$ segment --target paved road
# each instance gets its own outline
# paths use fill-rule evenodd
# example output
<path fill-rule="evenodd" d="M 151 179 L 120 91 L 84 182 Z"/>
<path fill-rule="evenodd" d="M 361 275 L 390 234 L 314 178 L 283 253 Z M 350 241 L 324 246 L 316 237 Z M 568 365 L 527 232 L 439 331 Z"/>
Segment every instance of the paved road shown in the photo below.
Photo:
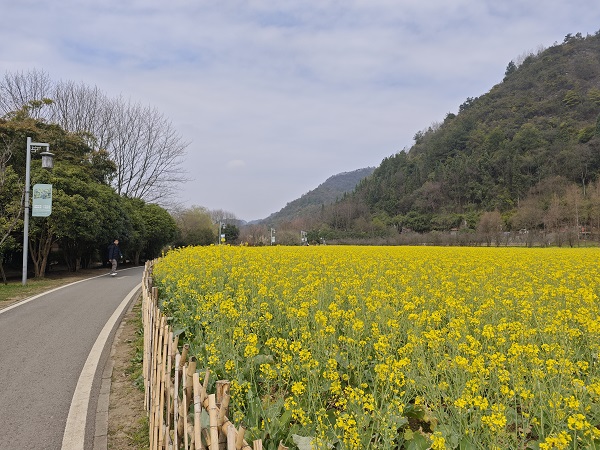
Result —
<path fill-rule="evenodd" d="M 109 354 L 111 341 L 125 306 L 125 300 L 140 283 L 143 266 L 119 271 L 116 277 L 105 275 L 88 279 L 55 290 L 0 311 L 0 450 L 53 450 L 71 448 L 91 449 L 93 445 L 96 407 L 103 367 Z M 65 432 L 68 417 L 70 425 L 67 429 L 80 430 L 85 440 L 73 431 L 70 435 L 71 443 L 63 445 L 68 439 Z M 81 402 L 81 392 L 89 394 L 90 401 Z M 72 401 L 79 397 L 79 409 L 72 406 Z M 86 371 L 92 375 L 87 377 L 91 387 L 86 389 Z M 108 339 L 108 343 L 102 342 L 102 336 Z"/>

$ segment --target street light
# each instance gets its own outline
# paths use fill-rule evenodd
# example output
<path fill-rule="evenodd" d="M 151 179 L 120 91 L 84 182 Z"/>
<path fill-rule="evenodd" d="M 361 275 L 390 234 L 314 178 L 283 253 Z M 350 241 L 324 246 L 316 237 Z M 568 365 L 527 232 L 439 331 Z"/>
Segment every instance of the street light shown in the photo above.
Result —
<path fill-rule="evenodd" d="M 225 243 L 225 234 L 223 233 L 223 229 L 225 226 L 226 225 L 222 222 L 219 222 L 219 230 L 218 245 L 221 245 L 224 241 Z"/>
<path fill-rule="evenodd" d="M 45 150 L 39 153 L 42 157 L 42 167 L 48 169 L 53 169 L 53 154 L 49 152 L 49 143 L 36 143 L 32 142 L 30 137 L 27 137 L 26 164 L 25 189 L 25 197 L 24 202 L 25 206 L 24 221 L 23 255 L 22 284 L 26 286 L 27 278 L 28 248 L 29 220 L 29 204 L 30 182 L 30 173 L 31 151 L 37 151 L 43 148 Z"/>

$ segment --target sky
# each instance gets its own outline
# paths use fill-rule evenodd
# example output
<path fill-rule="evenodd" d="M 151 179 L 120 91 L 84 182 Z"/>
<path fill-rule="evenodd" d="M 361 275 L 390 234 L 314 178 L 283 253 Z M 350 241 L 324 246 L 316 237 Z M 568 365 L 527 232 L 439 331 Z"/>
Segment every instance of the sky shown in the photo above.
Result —
<path fill-rule="evenodd" d="M 161 0 L 0 0 L 0 74 L 43 70 L 54 81 L 72 81 L 98 88 L 109 96 L 121 96 L 154 108 L 165 116 L 188 145 L 182 166 L 189 181 L 180 186 L 177 200 L 184 205 L 226 210 L 245 220 L 263 219 L 320 184 L 333 175 L 379 164 L 385 158 L 412 146 L 414 134 L 454 113 L 467 98 L 483 95 L 502 80 L 508 63 L 563 41 L 566 34 L 595 34 L 600 28 L 600 10 L 596 0 L 399 0 Z"/>

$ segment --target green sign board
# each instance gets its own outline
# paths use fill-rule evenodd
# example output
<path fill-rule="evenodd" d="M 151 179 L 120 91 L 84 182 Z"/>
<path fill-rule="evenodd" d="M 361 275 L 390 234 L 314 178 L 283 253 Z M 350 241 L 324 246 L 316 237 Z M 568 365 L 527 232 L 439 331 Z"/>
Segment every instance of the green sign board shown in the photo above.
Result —
<path fill-rule="evenodd" d="M 51 214 L 52 208 L 52 184 L 37 184 L 33 186 L 33 193 L 32 216 L 35 217 L 47 217 Z"/>

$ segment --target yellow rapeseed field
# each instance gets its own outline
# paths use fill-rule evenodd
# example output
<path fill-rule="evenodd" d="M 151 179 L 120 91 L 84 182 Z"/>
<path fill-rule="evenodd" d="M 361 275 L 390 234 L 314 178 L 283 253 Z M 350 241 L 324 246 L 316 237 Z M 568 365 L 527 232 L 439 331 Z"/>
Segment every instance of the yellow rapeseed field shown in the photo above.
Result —
<path fill-rule="evenodd" d="M 246 423 L 251 438 L 263 438 L 270 449 L 279 442 L 317 449 L 488 449 L 571 449 L 600 448 L 600 249 L 455 248 L 451 247 L 244 247 L 214 246 L 173 250 L 155 265 L 154 275 L 164 309 L 193 350 L 201 367 L 209 368 L 216 377 L 231 380 L 233 420 Z"/>

